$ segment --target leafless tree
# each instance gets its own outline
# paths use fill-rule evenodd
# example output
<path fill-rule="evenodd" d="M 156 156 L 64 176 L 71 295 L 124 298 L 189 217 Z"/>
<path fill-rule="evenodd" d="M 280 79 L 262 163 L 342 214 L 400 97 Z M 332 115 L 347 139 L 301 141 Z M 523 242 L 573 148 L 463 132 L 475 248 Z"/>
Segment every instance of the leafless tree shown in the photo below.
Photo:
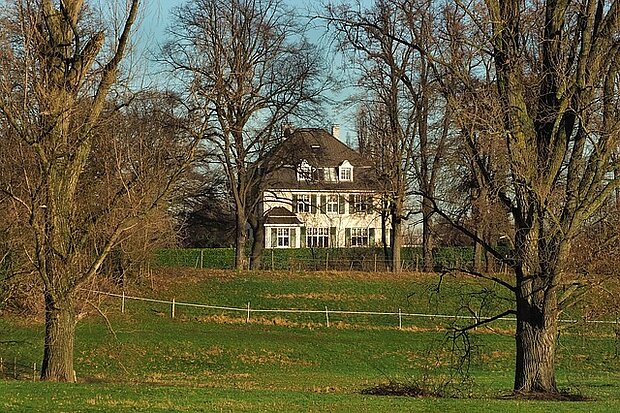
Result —
<path fill-rule="evenodd" d="M 354 7 L 346 3 L 328 6 L 327 19 L 336 30 L 342 50 L 348 53 L 362 73 L 359 86 L 367 91 L 370 102 L 362 113 L 366 118 L 364 122 L 366 128 L 375 130 L 374 136 L 380 139 L 381 143 L 363 142 L 364 150 L 370 155 L 372 146 L 379 148 L 374 157 L 379 166 L 382 179 L 386 182 L 386 207 L 389 211 L 391 254 L 393 271 L 400 271 L 400 250 L 402 243 L 402 225 L 411 213 L 406 201 L 407 194 L 413 192 L 421 194 L 420 206 L 423 228 L 423 268 L 427 271 L 433 271 L 433 243 L 432 232 L 434 207 L 431 201 L 435 194 L 450 125 L 449 107 L 440 91 L 441 84 L 437 80 L 440 75 L 423 50 L 413 48 L 408 45 L 422 43 L 430 49 L 437 45 L 433 36 L 436 15 L 431 1 L 409 2 L 401 7 L 396 2 L 379 0 L 367 9 L 358 4 Z M 408 39 L 408 44 L 400 43 L 399 38 Z M 383 113 L 383 120 L 377 117 Z"/>
<path fill-rule="evenodd" d="M 517 315 L 514 391 L 526 394 L 558 392 L 555 376 L 555 364 L 559 314 L 579 298 L 586 285 L 570 273 L 570 254 L 575 240 L 590 224 L 593 217 L 620 186 L 615 173 L 620 135 L 618 126 L 618 72 L 620 48 L 617 40 L 620 30 L 620 5 L 618 1 L 580 0 L 524 2 L 517 0 L 455 1 L 463 19 L 471 22 L 475 36 L 459 33 L 450 40 L 456 43 L 466 43 L 476 48 L 480 60 L 489 59 L 492 64 L 487 70 L 472 66 L 456 69 L 451 61 L 429 51 L 409 37 L 365 23 L 365 27 L 414 50 L 419 50 L 434 62 L 457 72 L 464 68 L 468 79 L 489 76 L 497 91 L 495 101 L 501 109 L 501 137 L 507 156 L 503 163 L 491 158 L 489 163 L 474 161 L 475 165 L 488 188 L 510 213 L 513 224 L 513 253 L 507 258 L 465 226 L 460 228 L 515 272 L 513 283 L 490 277 L 513 293 L 515 306 L 502 313 Z M 391 0 L 392 7 L 412 8 L 410 1 Z M 497 316 L 481 321 L 478 325 L 495 320 Z"/>
<path fill-rule="evenodd" d="M 575 242 L 592 222 L 592 218 L 613 194 L 620 183 L 613 173 L 616 163 L 614 157 L 619 145 L 617 89 L 618 47 L 616 38 L 620 29 L 619 2 L 587 1 L 548 1 L 523 4 L 518 1 L 487 1 L 483 3 L 458 4 L 461 15 L 477 27 L 476 36 L 480 60 L 489 58 L 493 65 L 486 71 L 469 70 L 469 78 L 489 77 L 497 89 L 496 97 L 485 113 L 489 119 L 498 112 L 491 108 L 501 107 L 501 128 L 487 127 L 486 132 L 501 138 L 506 157 L 495 156 L 483 163 L 483 151 L 473 151 L 476 170 L 493 195 L 510 212 L 514 228 L 511 236 L 514 247 L 513 255 L 507 259 L 469 229 L 465 229 L 494 255 L 515 270 L 514 283 L 502 284 L 514 293 L 515 307 L 505 311 L 517 315 L 515 391 L 526 393 L 544 392 L 556 393 L 555 362 L 559 314 L 582 295 L 589 283 L 571 271 L 571 253 Z M 461 36 L 458 42 L 474 43 L 471 38 Z"/>
<path fill-rule="evenodd" d="M 76 318 L 80 305 L 81 290 L 99 271 L 112 250 L 154 213 L 166 208 L 168 195 L 191 155 L 191 146 L 168 144 L 160 148 L 148 139 L 160 139 L 137 131 L 127 136 L 119 136 L 106 130 L 125 102 L 108 98 L 113 89 L 121 97 L 119 78 L 140 4 L 139 0 L 118 2 L 124 18 L 116 22 L 104 20 L 105 12 L 96 10 L 81 0 L 22 0 L 4 3 L 0 18 L 0 124 L 6 126 L 0 151 L 0 197 L 2 209 L 12 222 L 11 240 L 42 283 L 45 303 L 45 335 L 41 379 L 56 381 L 75 381 L 73 354 Z"/>
<path fill-rule="evenodd" d="M 305 39 L 297 18 L 281 0 L 198 0 L 177 9 L 175 13 L 176 21 L 170 29 L 171 42 L 164 48 L 165 60 L 182 81 L 186 92 L 186 100 L 196 108 L 198 128 L 210 131 L 209 142 L 228 180 L 230 192 L 234 201 L 236 220 L 235 267 L 247 268 L 246 246 L 249 223 L 254 230 L 254 238 L 260 240 L 263 224 L 258 212 L 262 179 L 265 175 L 261 165 L 264 156 L 274 144 L 279 133 L 278 127 L 285 119 L 299 115 L 308 116 L 302 112 L 316 102 L 322 90 L 319 78 L 323 65 L 316 49 Z M 252 253 L 254 268 L 259 264 L 260 250 Z M 254 248 L 262 248 L 259 242 L 254 242 Z"/>

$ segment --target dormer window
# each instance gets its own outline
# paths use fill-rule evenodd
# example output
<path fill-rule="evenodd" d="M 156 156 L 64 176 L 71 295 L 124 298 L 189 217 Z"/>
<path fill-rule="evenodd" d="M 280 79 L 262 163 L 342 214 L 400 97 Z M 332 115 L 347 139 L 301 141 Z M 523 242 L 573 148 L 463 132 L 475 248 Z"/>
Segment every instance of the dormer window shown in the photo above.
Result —
<path fill-rule="evenodd" d="M 313 177 L 313 169 L 311 165 L 305 160 L 303 160 L 300 164 L 297 171 L 297 180 L 300 181 L 311 181 Z"/>
<path fill-rule="evenodd" d="M 346 159 L 340 166 L 338 170 L 339 170 L 339 180 L 342 181 L 353 181 L 353 167 Z"/>
<path fill-rule="evenodd" d="M 330 167 L 326 168 L 323 168 L 323 180 L 327 182 L 335 182 L 339 179 L 337 179 L 336 168 Z"/>

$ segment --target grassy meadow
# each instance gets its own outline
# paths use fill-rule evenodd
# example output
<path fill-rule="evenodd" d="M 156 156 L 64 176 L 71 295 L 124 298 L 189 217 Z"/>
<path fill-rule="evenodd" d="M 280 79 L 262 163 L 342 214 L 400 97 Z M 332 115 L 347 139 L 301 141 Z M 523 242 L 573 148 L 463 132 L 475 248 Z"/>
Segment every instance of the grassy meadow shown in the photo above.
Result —
<path fill-rule="evenodd" d="M 325 313 L 284 313 L 252 312 L 248 322 L 246 312 L 176 306 L 173 320 L 170 304 L 125 300 L 125 313 L 121 313 L 121 299 L 90 294 L 77 330 L 75 360 L 78 384 L 65 384 L 33 382 L 33 366 L 41 361 L 43 326 L 40 320 L 5 316 L 0 319 L 0 356 L 3 360 L 0 384 L 0 411 L 45 411 L 74 412 L 131 410 L 152 412 L 167 411 L 293 412 L 297 411 L 370 412 L 417 411 L 584 411 L 616 411 L 620 409 L 620 349 L 617 326 L 606 324 L 564 323 L 559 343 L 557 379 L 562 389 L 585 396 L 588 401 L 570 402 L 506 400 L 512 384 L 514 346 L 511 321 L 498 321 L 469 335 L 471 356 L 460 370 L 455 369 L 464 342 L 449 340 L 445 327 L 455 321 L 450 319 L 403 316 L 401 329 L 396 315 L 329 314 L 330 324 L 327 328 Z M 345 310 L 437 314 L 489 315 L 510 305 L 508 298 L 495 286 L 460 277 L 445 277 L 438 288 L 438 277 L 428 275 L 339 272 L 243 272 L 208 270 L 161 269 L 149 280 L 130 286 L 125 294 L 164 300 L 245 308 L 249 302 L 252 309 Z M 360 391 L 389 382 L 407 383 L 440 393 L 446 397 L 370 396 Z M 580 320 L 594 313 L 601 319 L 615 320 L 615 315 L 598 309 L 605 306 L 595 296 L 589 304 L 580 306 L 562 317 Z"/>

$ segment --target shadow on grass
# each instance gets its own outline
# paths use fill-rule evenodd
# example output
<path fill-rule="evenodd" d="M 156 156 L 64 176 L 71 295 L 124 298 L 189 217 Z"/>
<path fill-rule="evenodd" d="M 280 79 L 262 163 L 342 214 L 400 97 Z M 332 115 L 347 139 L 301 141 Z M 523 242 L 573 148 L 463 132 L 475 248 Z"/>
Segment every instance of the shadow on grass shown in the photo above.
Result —
<path fill-rule="evenodd" d="M 580 394 L 572 393 L 567 391 L 549 392 L 523 392 L 515 391 L 515 392 L 502 396 L 501 399 L 508 400 L 521 400 L 544 401 L 574 402 L 593 401 L 595 399 Z"/>
<path fill-rule="evenodd" d="M 362 395 L 383 396 L 397 396 L 421 398 L 429 397 L 430 398 L 446 398 L 451 399 L 458 398 L 454 395 L 434 390 L 430 390 L 421 385 L 408 383 L 402 383 L 394 381 L 376 385 L 359 391 Z M 579 394 L 574 394 L 567 391 L 562 391 L 558 392 L 515 392 L 505 395 L 500 396 L 496 399 L 505 400 L 519 400 L 542 401 L 574 402 L 593 401 L 595 399 Z"/>
<path fill-rule="evenodd" d="M 427 389 L 417 384 L 403 383 L 391 381 L 390 382 L 376 385 L 372 387 L 361 390 L 360 393 L 364 395 L 383 396 L 394 396 L 417 397 L 446 397 L 443 393 Z M 450 398 L 454 397 L 448 396 Z"/>

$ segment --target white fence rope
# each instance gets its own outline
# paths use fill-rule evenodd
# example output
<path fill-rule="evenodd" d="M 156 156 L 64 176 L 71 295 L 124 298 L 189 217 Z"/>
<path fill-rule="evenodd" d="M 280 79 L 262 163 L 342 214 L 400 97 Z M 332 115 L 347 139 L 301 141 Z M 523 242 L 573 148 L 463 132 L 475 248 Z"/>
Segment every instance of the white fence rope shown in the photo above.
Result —
<path fill-rule="evenodd" d="M 129 296 L 124 293 L 118 294 L 94 290 L 86 290 L 92 293 L 114 297 L 122 299 L 122 308 L 124 313 L 125 306 L 124 301 L 128 299 L 131 300 L 172 305 L 172 318 L 174 318 L 174 309 L 180 306 L 209 309 L 243 312 L 247 314 L 247 321 L 249 321 L 251 313 L 286 313 L 309 314 L 325 314 L 329 326 L 329 314 L 352 315 L 388 315 L 398 316 L 399 320 L 399 327 L 402 328 L 402 317 L 451 319 L 482 320 L 486 318 L 481 317 L 461 315 L 434 314 L 416 313 L 405 313 L 400 309 L 396 312 L 364 311 L 340 310 L 331 310 L 326 306 L 324 310 L 298 309 L 269 309 L 251 308 L 249 301 L 246 307 L 237 307 L 180 302 L 173 298 L 171 301 L 141 297 Z M 573 323 L 584 322 L 590 324 L 599 324 L 616 325 L 620 324 L 619 320 L 611 321 L 607 320 L 571 319 L 560 319 L 559 321 L 563 323 Z M 495 320 L 510 321 L 516 321 L 516 317 L 500 317 Z"/>

